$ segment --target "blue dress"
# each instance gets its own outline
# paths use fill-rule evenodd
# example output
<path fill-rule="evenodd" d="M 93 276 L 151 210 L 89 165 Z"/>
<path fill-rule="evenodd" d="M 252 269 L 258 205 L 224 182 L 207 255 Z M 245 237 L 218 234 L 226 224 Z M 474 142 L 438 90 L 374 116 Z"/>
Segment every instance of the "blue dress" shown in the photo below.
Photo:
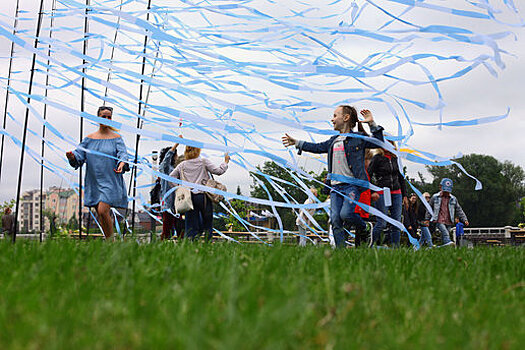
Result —
<path fill-rule="evenodd" d="M 128 204 L 128 199 L 125 184 L 122 173 L 119 174 L 114 171 L 117 167 L 120 161 L 126 161 L 128 157 L 125 144 L 121 137 L 110 139 L 94 139 L 87 137 L 82 140 L 79 146 L 73 153 L 76 160 L 70 161 L 70 165 L 76 169 L 86 163 L 86 168 L 84 192 L 84 206 L 91 207 L 95 206 L 100 202 L 104 202 L 115 208 L 127 208 Z M 111 157 L 107 157 L 93 152 L 103 153 Z"/>

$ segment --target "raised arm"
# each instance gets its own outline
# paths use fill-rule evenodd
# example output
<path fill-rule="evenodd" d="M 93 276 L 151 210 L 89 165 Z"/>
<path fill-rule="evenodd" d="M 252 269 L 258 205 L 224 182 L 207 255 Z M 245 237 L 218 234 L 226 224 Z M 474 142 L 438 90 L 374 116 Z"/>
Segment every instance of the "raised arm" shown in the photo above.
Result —
<path fill-rule="evenodd" d="M 162 161 L 159 166 L 159 172 L 166 174 L 168 174 L 171 165 L 174 157 L 177 157 L 177 150 L 172 147 L 171 149 L 167 151 Z"/>
<path fill-rule="evenodd" d="M 369 110 L 365 109 L 360 111 L 360 114 L 365 118 L 358 123 L 366 123 L 368 124 L 373 137 L 383 142 L 384 142 L 383 132 L 383 128 L 375 123 L 372 112 Z M 381 148 L 381 145 L 379 145 L 370 141 L 366 141 L 364 148 Z"/>
<path fill-rule="evenodd" d="M 213 174 L 217 175 L 221 175 L 225 173 L 228 168 L 228 164 L 230 160 L 230 157 L 227 153 L 225 156 L 225 160 L 220 165 L 216 165 L 212 163 L 209 159 L 205 158 L 203 158 L 206 170 Z"/>

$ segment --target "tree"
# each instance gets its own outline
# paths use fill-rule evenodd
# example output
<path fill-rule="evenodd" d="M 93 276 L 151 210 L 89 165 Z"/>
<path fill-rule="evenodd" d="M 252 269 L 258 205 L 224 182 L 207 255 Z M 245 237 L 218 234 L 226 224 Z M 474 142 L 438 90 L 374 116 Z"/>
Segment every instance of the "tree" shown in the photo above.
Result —
<path fill-rule="evenodd" d="M 253 181 L 250 194 L 255 198 L 270 199 L 268 193 L 270 194 L 273 201 L 285 202 L 285 197 L 292 203 L 296 202 L 301 204 L 306 200 L 307 195 L 288 171 L 273 161 L 267 161 L 261 166 L 257 166 L 258 172 L 252 172 L 251 174 Z M 296 215 L 292 209 L 286 208 L 277 208 L 277 211 L 282 221 L 284 229 L 289 230 L 296 230 Z M 302 180 L 309 187 L 316 187 L 320 194 L 319 198 L 322 202 L 327 196 L 321 194 L 322 185 L 314 181 Z M 320 174 L 309 173 L 318 181 L 323 182 L 327 173 L 324 169 Z M 282 188 L 282 193 L 271 185 L 270 181 L 278 188 Z M 267 177 L 273 177 L 281 180 L 269 179 Z M 266 187 L 266 191 L 263 187 L 260 182 Z M 271 210 L 268 206 L 266 209 Z"/>
<path fill-rule="evenodd" d="M 249 213 L 254 207 L 247 202 L 243 201 L 239 199 L 233 199 L 229 201 L 232 207 L 241 219 L 247 220 Z M 246 229 L 242 223 L 234 216 L 230 214 L 227 218 L 225 218 L 226 227 L 232 226 L 232 231 L 239 232 L 246 231 Z"/>
<path fill-rule="evenodd" d="M 490 227 L 512 225 L 516 225 L 520 219 L 519 201 L 525 194 L 525 174 L 524 170 L 508 161 L 502 162 L 489 155 L 469 154 L 457 160 L 466 170 L 483 183 L 483 189 L 479 191 L 474 191 L 474 180 L 467 176 L 456 166 L 441 167 L 437 166 L 426 167 L 433 177 L 432 187 L 436 193 L 439 188 L 439 181 L 446 176 L 454 181 L 453 193 L 458 199 L 468 217 L 471 224 L 480 227 Z"/>

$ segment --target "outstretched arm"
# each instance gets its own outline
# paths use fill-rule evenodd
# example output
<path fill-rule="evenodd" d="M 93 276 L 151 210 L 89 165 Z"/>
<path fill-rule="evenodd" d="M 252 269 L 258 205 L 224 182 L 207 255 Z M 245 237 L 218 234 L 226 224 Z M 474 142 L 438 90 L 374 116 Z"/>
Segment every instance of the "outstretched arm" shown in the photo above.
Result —
<path fill-rule="evenodd" d="M 293 146 L 296 145 L 296 139 L 295 139 L 286 133 L 285 134 L 282 138 L 282 142 L 285 147 Z"/>
<path fill-rule="evenodd" d="M 303 150 L 308 152 L 315 153 L 327 153 L 330 146 L 331 146 L 333 138 L 331 138 L 326 141 L 319 143 L 305 142 L 307 141 L 297 140 L 286 133 L 282 138 L 282 142 L 285 147 L 294 146 L 298 149 L 298 154 L 301 154 Z"/>
<path fill-rule="evenodd" d="M 86 160 L 86 153 L 85 149 L 87 148 L 88 139 L 86 138 L 85 138 L 74 151 L 72 151 L 66 152 L 66 156 L 71 166 L 76 169 L 82 166 Z"/>

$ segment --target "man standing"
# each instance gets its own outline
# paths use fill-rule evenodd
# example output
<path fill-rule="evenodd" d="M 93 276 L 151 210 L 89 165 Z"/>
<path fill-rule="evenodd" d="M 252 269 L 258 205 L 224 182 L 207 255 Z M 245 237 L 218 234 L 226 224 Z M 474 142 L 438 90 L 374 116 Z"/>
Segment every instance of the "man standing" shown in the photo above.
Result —
<path fill-rule="evenodd" d="M 10 237 L 14 234 L 15 224 L 16 224 L 14 216 L 10 207 L 6 207 L 4 211 L 4 214 L 2 218 L 2 230 L 4 234 Z"/>
<path fill-rule="evenodd" d="M 453 219 L 457 216 L 467 227 L 469 224 L 467 217 L 463 211 L 456 197 L 451 194 L 453 186 L 453 181 L 448 178 L 442 178 L 440 185 L 440 191 L 432 196 L 429 203 L 432 209 L 432 214 L 427 212 L 426 217 L 431 223 L 435 221 L 437 229 L 442 233 L 442 242 L 443 246 L 455 246 L 454 242 L 450 240 L 449 233 L 453 225 Z"/>

